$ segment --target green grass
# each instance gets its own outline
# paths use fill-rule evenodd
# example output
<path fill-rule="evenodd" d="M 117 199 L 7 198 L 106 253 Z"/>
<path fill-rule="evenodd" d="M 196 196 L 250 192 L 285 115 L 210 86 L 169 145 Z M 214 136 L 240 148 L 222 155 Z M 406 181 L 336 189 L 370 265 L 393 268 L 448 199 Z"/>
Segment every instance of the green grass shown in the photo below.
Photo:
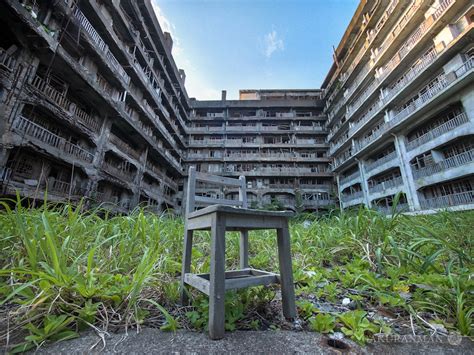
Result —
<path fill-rule="evenodd" d="M 82 212 L 80 207 L 44 205 L 36 209 L 23 208 L 18 202 L 12 210 L 12 204 L 3 202 L 4 211 L 0 213 L 0 340 L 17 352 L 53 341 L 75 337 L 81 329 L 92 328 L 102 330 L 149 325 L 172 331 L 180 327 L 206 329 L 208 300 L 193 290 L 191 307 L 178 307 L 178 282 L 181 264 L 183 220 L 167 215 L 157 216 L 140 209 L 128 216 L 112 216 L 101 210 Z M 434 323 L 465 335 L 473 335 L 473 264 L 474 212 L 452 213 L 445 212 L 434 215 L 411 217 L 397 214 L 388 218 L 369 210 L 362 209 L 357 212 L 321 217 L 303 215 L 291 222 L 293 265 L 299 309 L 305 328 L 328 333 L 338 330 L 363 344 L 374 333 L 390 331 L 390 325 L 369 317 L 367 311 L 378 308 L 389 311 L 401 319 L 412 319 L 417 326 L 430 328 Z M 277 288 L 260 287 L 229 294 L 226 298 L 226 330 L 280 328 L 283 324 L 268 305 L 278 303 L 274 298 Z M 255 268 L 278 271 L 275 234 L 271 231 L 258 231 L 250 235 L 250 264 Z M 207 272 L 209 268 L 209 236 L 204 231 L 196 236 L 193 251 L 192 272 Z M 348 297 L 358 310 L 322 311 L 310 302 L 313 298 L 340 305 L 343 297 Z M 230 234 L 227 239 L 227 269 L 238 268 L 238 235 Z"/>

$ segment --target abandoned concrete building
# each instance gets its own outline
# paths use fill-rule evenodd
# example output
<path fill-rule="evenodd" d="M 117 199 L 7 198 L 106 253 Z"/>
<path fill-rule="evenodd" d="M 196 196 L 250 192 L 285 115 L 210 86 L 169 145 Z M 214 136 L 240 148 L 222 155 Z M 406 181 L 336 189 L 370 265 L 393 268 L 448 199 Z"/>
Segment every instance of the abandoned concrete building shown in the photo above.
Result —
<path fill-rule="evenodd" d="M 367 0 L 360 3 L 334 55 L 334 62 L 320 90 L 241 90 L 239 100 L 227 100 L 225 90 L 220 100 L 202 101 L 188 98 L 185 87 L 185 72 L 177 68 L 171 53 L 173 42 L 169 33 L 163 32 L 154 13 L 151 0 L 57 0 L 53 1 L 1 0 L 0 6 L 0 179 L 2 196 L 21 196 L 39 200 L 76 202 L 82 198 L 91 206 L 99 205 L 118 212 L 126 212 L 139 204 L 157 212 L 170 209 L 180 212 L 186 172 L 191 165 L 202 171 L 229 176 L 246 175 L 250 205 L 257 207 L 274 204 L 285 209 L 314 211 L 333 208 L 338 202 L 342 208 L 364 204 L 390 214 L 395 194 L 402 192 L 398 208 L 408 211 L 474 207 L 474 174 L 473 5 L 466 1 L 444 0 Z M 217 190 L 210 186 L 199 186 L 198 194 L 219 198 L 237 198 L 237 191 Z"/>
<path fill-rule="evenodd" d="M 201 171 L 229 176 L 245 175 L 247 183 L 247 198 L 251 206 L 265 206 L 277 202 L 280 208 L 314 211 L 334 206 L 333 185 L 333 178 L 329 165 L 330 161 L 327 155 L 328 146 L 326 142 L 327 132 L 324 126 L 326 119 L 323 113 L 324 104 L 321 90 L 241 90 L 239 100 L 226 100 L 226 91 L 222 95 L 222 100 L 214 101 L 201 101 L 191 100 L 191 107 L 187 161 Z M 203 186 L 197 192 L 213 198 L 224 197 L 238 199 L 238 190 L 222 192 Z"/>
<path fill-rule="evenodd" d="M 333 158 L 332 168 L 337 180 L 339 199 L 343 207 L 364 204 L 388 213 L 392 210 L 394 196 L 399 192 L 403 193 L 396 208 L 412 211 L 445 208 L 474 208 L 474 94 L 473 83 L 474 45 L 473 34 L 474 6 L 471 1 L 439 0 L 392 0 L 385 2 L 361 2 L 335 54 L 335 61 L 323 85 L 326 96 L 327 127 L 329 131 L 330 154 Z"/>

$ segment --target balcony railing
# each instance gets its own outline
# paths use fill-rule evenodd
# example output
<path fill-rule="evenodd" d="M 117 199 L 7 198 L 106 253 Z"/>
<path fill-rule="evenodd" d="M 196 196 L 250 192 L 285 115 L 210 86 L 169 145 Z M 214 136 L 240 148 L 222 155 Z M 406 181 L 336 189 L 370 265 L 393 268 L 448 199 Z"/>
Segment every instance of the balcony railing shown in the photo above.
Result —
<path fill-rule="evenodd" d="M 58 91 L 48 84 L 45 80 L 38 76 L 35 76 L 31 84 L 35 88 L 44 95 L 50 99 L 56 104 L 68 112 L 72 103 L 67 97 Z"/>
<path fill-rule="evenodd" d="M 32 81 L 31 85 L 35 88 L 42 94 L 47 97 L 57 105 L 64 109 L 65 111 L 70 112 L 72 107 L 73 113 L 85 127 L 95 132 L 100 132 L 100 125 L 99 121 L 94 118 L 87 113 L 82 109 L 75 104 L 70 101 L 66 96 L 48 84 L 45 80 L 38 76 L 35 76 Z"/>
<path fill-rule="evenodd" d="M 15 58 L 7 53 L 3 48 L 0 48 L 0 67 L 6 68 L 8 71 L 12 71 L 14 67 L 15 63 Z"/>
<path fill-rule="evenodd" d="M 413 175 L 416 180 L 423 177 L 430 176 L 437 173 L 445 171 L 449 169 L 457 167 L 471 163 L 474 161 L 474 149 L 470 150 L 450 157 L 443 160 L 438 163 L 431 164 L 419 169 L 413 170 Z"/>
<path fill-rule="evenodd" d="M 430 198 L 420 199 L 420 203 L 421 207 L 425 209 L 436 208 L 446 208 L 452 206 L 465 205 L 474 203 L 474 190 L 442 196 Z"/>
<path fill-rule="evenodd" d="M 123 68 L 115 57 L 111 52 L 108 46 L 104 41 L 82 12 L 81 12 L 77 6 L 73 10 L 73 15 L 77 20 L 80 24 L 83 29 L 87 32 L 95 44 L 98 46 L 101 51 L 103 51 L 108 62 L 124 80 L 128 85 L 130 82 L 130 77 L 126 73 Z"/>
<path fill-rule="evenodd" d="M 380 137 L 387 129 L 387 124 L 388 123 L 384 122 L 383 123 L 379 125 L 376 129 L 372 131 L 370 135 L 363 138 L 355 141 L 355 151 L 356 153 L 360 151 L 365 147 Z"/>
<path fill-rule="evenodd" d="M 407 150 L 411 150 L 442 135 L 443 134 L 448 132 L 460 126 L 469 121 L 467 116 L 465 113 L 461 113 L 429 131 L 415 139 L 410 141 L 406 144 Z"/>
<path fill-rule="evenodd" d="M 365 167 L 365 171 L 368 172 L 369 172 L 377 168 L 390 161 L 394 160 L 397 156 L 397 152 L 395 151 L 392 152 L 386 155 L 381 158 L 374 161 L 366 164 Z"/>
<path fill-rule="evenodd" d="M 409 211 L 409 205 L 406 203 L 398 203 L 395 207 L 391 206 L 374 206 L 374 209 L 386 215 L 389 215 L 393 213 L 394 212 L 396 213 L 401 212 L 405 212 Z"/>
<path fill-rule="evenodd" d="M 369 191 L 372 193 L 383 191 L 390 188 L 397 187 L 403 185 L 403 180 L 401 176 L 394 178 L 390 180 L 385 181 L 369 186 Z"/>
<path fill-rule="evenodd" d="M 401 90 L 409 84 L 414 78 L 434 61 L 438 56 L 437 51 L 433 48 L 421 58 L 417 62 L 415 66 L 414 66 L 402 76 L 392 88 L 388 90 L 384 97 L 384 101 L 387 102 Z"/>
<path fill-rule="evenodd" d="M 122 140 L 113 134 L 110 134 L 110 142 L 111 142 L 118 148 L 126 154 L 134 158 L 134 159 L 139 160 L 140 158 L 140 153 L 135 150 Z"/>
<path fill-rule="evenodd" d="M 361 127 L 366 123 L 371 120 L 383 105 L 383 104 L 382 100 L 377 100 L 377 102 L 373 105 L 366 111 L 365 112 L 358 121 L 353 124 L 349 129 L 349 136 L 351 136 Z"/>
<path fill-rule="evenodd" d="M 304 199 L 303 198 L 302 203 L 305 207 L 321 207 L 331 205 L 335 203 L 335 201 L 330 199 Z M 293 201 L 289 202 L 291 203 L 287 203 L 290 205 L 296 203 Z"/>
<path fill-rule="evenodd" d="M 34 138 L 71 156 L 88 163 L 92 163 L 94 155 L 93 154 L 77 145 L 70 143 L 66 139 L 55 134 L 43 127 L 33 122 L 22 116 L 18 116 L 15 120 L 12 127 L 14 130 L 19 131 L 30 137 Z"/>
<path fill-rule="evenodd" d="M 83 196 L 85 192 L 84 189 L 74 184 L 71 185 L 69 182 L 66 182 L 58 180 L 52 180 L 47 182 L 46 188 L 48 192 L 51 192 L 66 197 L 70 196 L 72 197 Z"/>
<path fill-rule="evenodd" d="M 360 173 L 361 172 L 357 171 L 353 173 L 352 174 L 342 178 L 339 180 L 339 184 L 342 185 L 343 185 L 350 182 L 354 180 L 354 181 L 359 179 L 360 177 Z"/>
<path fill-rule="evenodd" d="M 363 198 L 364 196 L 363 191 L 359 191 L 349 194 L 342 194 L 341 199 L 342 201 L 346 203 L 352 201 L 356 199 Z"/>
<path fill-rule="evenodd" d="M 134 175 L 131 171 L 125 170 L 122 169 L 117 167 L 111 163 L 104 160 L 103 165 L 103 169 L 107 172 L 113 176 L 117 176 L 121 178 L 126 181 L 131 182 L 134 180 Z"/>

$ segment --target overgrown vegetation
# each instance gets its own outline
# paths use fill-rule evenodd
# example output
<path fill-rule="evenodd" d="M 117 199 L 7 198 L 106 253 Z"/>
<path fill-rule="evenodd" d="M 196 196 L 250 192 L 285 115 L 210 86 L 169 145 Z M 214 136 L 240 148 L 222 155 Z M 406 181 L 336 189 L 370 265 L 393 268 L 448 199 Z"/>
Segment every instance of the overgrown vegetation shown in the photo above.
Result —
<path fill-rule="evenodd" d="M 30 349 L 46 342 L 76 337 L 81 329 L 92 328 L 100 333 L 119 328 L 139 327 L 144 324 L 171 331 L 181 328 L 206 329 L 208 305 L 207 298 L 192 290 L 192 306 L 178 306 L 178 283 L 181 261 L 183 224 L 181 219 L 169 215 L 157 216 L 140 209 L 128 216 L 112 216 L 101 210 L 82 212 L 80 207 L 45 205 L 34 210 L 3 202 L 4 211 L 0 213 L 0 337 L 14 352 Z M 411 217 L 396 214 L 387 218 L 373 211 L 362 209 L 355 213 L 336 214 L 319 218 L 313 215 L 303 215 L 291 222 L 293 263 L 298 308 L 303 328 L 324 333 L 340 332 L 362 344 L 375 334 L 383 332 L 411 333 L 456 332 L 465 335 L 473 335 L 473 266 L 474 212 L 440 213 L 435 215 Z M 226 299 L 226 330 L 291 328 L 282 318 L 278 287 L 260 287 L 227 294 Z M 271 231 L 252 232 L 250 241 L 251 265 L 256 268 L 278 271 L 275 234 Z M 209 268 L 209 237 L 203 232 L 196 236 L 192 268 L 193 272 L 207 272 Z M 230 233 L 227 239 L 227 268 L 238 268 L 238 236 Z"/>

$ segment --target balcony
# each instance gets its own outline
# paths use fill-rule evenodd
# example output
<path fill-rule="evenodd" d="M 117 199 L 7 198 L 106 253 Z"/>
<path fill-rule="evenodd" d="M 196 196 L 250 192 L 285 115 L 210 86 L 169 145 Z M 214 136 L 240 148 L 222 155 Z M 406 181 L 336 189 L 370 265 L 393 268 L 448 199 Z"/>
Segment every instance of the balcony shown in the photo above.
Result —
<path fill-rule="evenodd" d="M 408 203 L 398 203 L 395 207 L 393 206 L 374 206 L 373 208 L 377 211 L 381 213 L 386 215 L 390 215 L 394 213 L 406 212 L 409 211 L 409 207 Z"/>
<path fill-rule="evenodd" d="M 335 203 L 335 201 L 330 199 L 303 199 L 302 202 L 303 206 L 306 207 L 311 207 L 316 208 L 321 207 L 325 207 L 336 204 Z M 290 204 L 290 205 L 294 205 L 294 201 L 293 200 Z"/>
<path fill-rule="evenodd" d="M 366 163 L 364 169 L 367 173 L 391 161 L 397 158 L 397 151 L 393 151 L 379 159 L 375 160 L 376 161 Z"/>
<path fill-rule="evenodd" d="M 420 204 L 423 209 L 427 209 L 444 208 L 455 206 L 473 204 L 474 202 L 474 190 L 459 193 L 455 193 L 437 197 L 420 199 Z"/>
<path fill-rule="evenodd" d="M 387 102 L 405 87 L 410 83 L 426 68 L 433 63 L 438 56 L 439 56 L 434 48 L 432 48 L 419 59 L 413 67 L 401 77 L 393 87 L 388 90 L 384 96 L 384 101 Z"/>
<path fill-rule="evenodd" d="M 467 116 L 465 113 L 461 113 L 429 131 L 415 139 L 408 142 L 406 145 L 407 150 L 412 150 L 420 146 L 425 143 L 430 141 L 438 137 L 447 132 L 451 131 L 469 121 Z"/>
<path fill-rule="evenodd" d="M 164 182 L 172 188 L 172 189 L 177 190 L 178 186 L 177 182 L 171 179 L 159 168 L 154 164 L 149 162 L 148 161 L 146 167 L 149 172 L 152 172 L 155 177 Z"/>
<path fill-rule="evenodd" d="M 358 130 L 375 116 L 379 111 L 379 110 L 383 105 L 383 101 L 381 100 L 377 100 L 375 104 L 370 107 L 361 117 L 358 121 L 354 122 L 354 123 L 349 129 L 349 137 L 350 137 L 355 134 Z"/>
<path fill-rule="evenodd" d="M 48 193 L 53 193 L 65 197 L 73 197 L 77 198 L 84 195 L 85 193 L 84 189 L 74 184 L 72 186 L 70 183 L 58 180 L 52 180 L 47 183 L 45 188 Z"/>
<path fill-rule="evenodd" d="M 341 197 L 342 202 L 347 203 L 357 199 L 360 199 L 364 197 L 364 195 L 363 191 L 359 191 L 348 194 L 342 194 Z"/>
<path fill-rule="evenodd" d="M 446 171 L 446 170 L 461 166 L 472 163 L 474 160 L 474 149 L 470 150 L 445 159 L 437 163 L 431 164 L 419 169 L 413 170 L 413 175 L 416 180 L 423 177 L 430 176 L 437 173 Z"/>
<path fill-rule="evenodd" d="M 97 133 L 100 131 L 100 125 L 99 121 L 95 119 L 88 114 L 83 110 L 73 103 L 64 95 L 48 84 L 45 80 L 38 76 L 35 76 L 31 84 L 41 94 L 45 96 L 58 106 L 60 107 L 69 113 L 72 111 L 74 115 L 81 123 L 85 127 Z"/>
<path fill-rule="evenodd" d="M 369 189 L 370 193 L 375 193 L 383 191 L 392 188 L 399 187 L 403 185 L 403 180 L 401 176 L 399 176 L 389 180 L 388 180 L 370 185 L 369 184 Z"/>
<path fill-rule="evenodd" d="M 140 153 L 132 148 L 126 143 L 115 135 L 114 134 L 110 134 L 110 142 L 116 146 L 119 150 L 138 161 L 140 160 Z"/>
<path fill-rule="evenodd" d="M 73 15 L 87 34 L 89 35 L 91 39 L 105 55 L 107 62 L 112 66 L 116 73 L 120 75 L 127 85 L 130 83 L 130 77 L 126 73 L 123 68 L 115 57 L 110 50 L 108 46 L 104 41 L 82 12 L 81 12 L 77 6 L 74 6 L 73 11 Z"/>
<path fill-rule="evenodd" d="M 133 182 L 134 178 L 135 178 L 134 174 L 130 171 L 126 170 L 124 170 L 116 166 L 109 162 L 105 161 L 104 161 L 102 166 L 104 171 L 105 171 L 114 177 L 118 177 L 128 182 Z"/>
<path fill-rule="evenodd" d="M 92 163 L 94 155 L 88 151 L 77 145 L 69 142 L 66 139 L 55 134 L 43 127 L 33 122 L 22 116 L 18 116 L 15 120 L 12 125 L 13 130 L 20 132 L 29 137 L 40 141 L 51 147 L 55 148 L 69 156 L 87 163 Z"/>
<path fill-rule="evenodd" d="M 352 174 L 342 178 L 339 181 L 339 185 L 341 186 L 346 184 L 352 181 L 355 181 L 360 179 L 360 173 L 357 169 L 357 171 L 353 173 Z"/>

